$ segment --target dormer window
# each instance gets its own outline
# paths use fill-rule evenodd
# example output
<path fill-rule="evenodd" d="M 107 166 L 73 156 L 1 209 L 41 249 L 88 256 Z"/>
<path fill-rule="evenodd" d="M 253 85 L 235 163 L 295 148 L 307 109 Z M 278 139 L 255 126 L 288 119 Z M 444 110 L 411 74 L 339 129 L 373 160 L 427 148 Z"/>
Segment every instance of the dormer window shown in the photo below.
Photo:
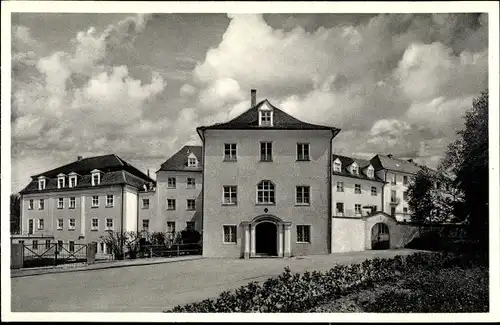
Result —
<path fill-rule="evenodd" d="M 69 187 L 72 188 L 76 187 L 77 185 L 77 176 L 79 176 L 75 173 L 73 172 L 69 174 Z"/>
<path fill-rule="evenodd" d="M 342 165 L 340 161 L 339 160 L 335 160 L 334 163 L 334 172 L 341 172 Z"/>
<path fill-rule="evenodd" d="M 101 177 L 101 171 L 100 171 L 96 169 L 91 172 L 91 178 L 92 186 L 95 186 L 100 185 Z"/>
<path fill-rule="evenodd" d="M 46 180 L 44 176 L 40 176 L 38 179 L 38 189 L 40 190 L 44 190 L 46 187 Z"/>
<path fill-rule="evenodd" d="M 259 126 L 273 126 L 273 111 L 271 107 L 266 103 L 265 102 L 259 110 Z"/>
<path fill-rule="evenodd" d="M 60 175 L 57 175 L 58 185 L 58 189 L 64 188 L 65 186 L 65 181 L 66 175 L 62 174 L 58 174 Z"/>
<path fill-rule="evenodd" d="M 374 178 L 374 171 L 373 167 L 369 166 L 367 169 L 367 176 L 370 178 Z"/>
<path fill-rule="evenodd" d="M 359 175 L 359 169 L 357 164 L 355 163 L 351 165 L 351 173 L 355 175 Z"/>
<path fill-rule="evenodd" d="M 192 152 L 188 157 L 188 167 L 197 167 L 198 163 L 198 161 L 196 157 Z"/>

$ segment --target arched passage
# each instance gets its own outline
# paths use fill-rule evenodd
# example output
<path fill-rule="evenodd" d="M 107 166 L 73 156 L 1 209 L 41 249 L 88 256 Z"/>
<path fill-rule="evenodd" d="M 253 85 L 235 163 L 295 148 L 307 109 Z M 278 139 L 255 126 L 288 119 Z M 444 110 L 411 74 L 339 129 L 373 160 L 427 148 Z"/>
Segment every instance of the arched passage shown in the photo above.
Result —
<path fill-rule="evenodd" d="M 375 224 L 372 228 L 371 233 L 371 248 L 374 250 L 390 249 L 390 240 L 389 227 L 384 223 L 380 222 Z"/>
<path fill-rule="evenodd" d="M 277 248 L 278 240 L 278 228 L 275 222 L 268 221 L 264 221 L 257 224 L 255 228 L 256 247 L 256 254 L 262 255 L 273 256 L 278 256 L 278 246 Z"/>

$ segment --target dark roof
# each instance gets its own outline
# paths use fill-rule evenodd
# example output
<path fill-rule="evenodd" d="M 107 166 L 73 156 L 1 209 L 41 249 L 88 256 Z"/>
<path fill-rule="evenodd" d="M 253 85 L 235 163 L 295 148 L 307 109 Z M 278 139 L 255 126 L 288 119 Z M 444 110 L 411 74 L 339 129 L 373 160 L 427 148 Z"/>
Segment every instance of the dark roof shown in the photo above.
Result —
<path fill-rule="evenodd" d="M 259 115 L 259 108 L 265 104 L 269 105 L 273 111 L 273 127 L 264 127 L 267 129 L 280 129 L 303 130 L 331 130 L 335 135 L 341 130 L 334 127 L 307 123 L 299 120 L 286 113 L 273 105 L 266 99 L 265 99 L 230 121 L 223 123 L 219 123 L 209 126 L 201 126 L 196 129 L 203 131 L 207 129 L 256 129 L 260 128 L 258 119 Z"/>
<path fill-rule="evenodd" d="M 417 163 L 406 161 L 408 160 L 393 157 L 393 156 L 378 154 L 370 160 L 373 166 L 376 170 L 385 169 L 400 172 L 412 174 L 416 174 L 422 167 L 416 164 Z"/>
<path fill-rule="evenodd" d="M 183 147 L 163 163 L 158 171 L 203 171 L 202 161 L 203 162 L 202 150 L 202 146 L 189 146 L 187 145 Z M 198 160 L 198 167 L 188 167 L 188 157 L 192 152 Z"/>
<path fill-rule="evenodd" d="M 51 170 L 43 173 L 32 176 L 32 181 L 19 193 L 27 193 L 33 191 L 40 192 L 38 189 L 38 177 L 42 176 L 46 177 L 46 190 L 51 190 L 62 191 L 82 188 L 91 187 L 91 171 L 95 169 L 99 170 L 103 172 L 101 180 L 100 186 L 116 185 L 121 184 L 127 184 L 137 188 L 142 188 L 143 185 L 150 183 L 155 184 L 155 181 L 127 162 L 115 154 L 107 154 L 109 155 L 98 156 L 81 159 Z M 71 188 L 57 189 L 57 175 L 62 174 L 69 175 L 72 171 L 80 175 L 76 188 Z"/>
<path fill-rule="evenodd" d="M 332 167 L 334 161 L 338 158 L 342 165 L 341 172 L 337 172 L 333 171 L 334 175 L 350 177 L 360 179 L 364 179 L 374 181 L 385 182 L 381 179 L 374 173 L 374 178 L 368 177 L 366 173 L 366 168 L 370 165 L 370 161 L 364 159 L 354 158 L 334 154 L 332 157 Z M 359 168 L 359 175 L 357 175 L 350 173 L 347 167 L 351 165 L 354 162 L 356 162 Z"/>

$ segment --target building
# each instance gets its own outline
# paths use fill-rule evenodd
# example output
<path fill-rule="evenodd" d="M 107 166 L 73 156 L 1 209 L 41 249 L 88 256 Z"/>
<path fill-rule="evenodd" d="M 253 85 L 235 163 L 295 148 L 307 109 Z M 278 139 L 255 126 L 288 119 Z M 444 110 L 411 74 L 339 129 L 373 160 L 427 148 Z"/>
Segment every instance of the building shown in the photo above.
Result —
<path fill-rule="evenodd" d="M 172 239 L 176 232 L 191 228 L 201 233 L 203 225 L 202 220 L 202 203 L 201 196 L 203 163 L 201 146 L 185 146 L 164 162 L 156 173 L 157 185 L 157 217 L 152 226 L 153 230 L 159 232 L 166 232 L 168 237 Z"/>
<path fill-rule="evenodd" d="M 227 123 L 198 127 L 197 131 L 203 143 L 203 209 L 203 255 L 213 257 L 253 257 L 263 255 L 280 256 L 319 254 L 329 253 L 331 208 L 331 148 L 332 140 L 340 130 L 334 127 L 306 123 L 293 117 L 274 106 L 267 99 L 256 104 L 256 90 L 251 90 L 251 108 Z"/>
<path fill-rule="evenodd" d="M 31 177 L 31 181 L 21 192 L 21 230 L 20 235 L 15 237 L 14 241 L 35 245 L 52 243 L 70 243 L 69 247 L 75 244 L 83 244 L 93 242 L 98 242 L 98 254 L 105 254 L 110 253 L 100 238 L 107 231 L 137 231 L 144 227 L 146 218 L 153 217 L 147 212 L 154 208 L 151 201 L 147 205 L 146 200 L 154 196 L 155 181 L 115 154 L 86 158 L 79 157 L 76 161 L 46 172 Z"/>

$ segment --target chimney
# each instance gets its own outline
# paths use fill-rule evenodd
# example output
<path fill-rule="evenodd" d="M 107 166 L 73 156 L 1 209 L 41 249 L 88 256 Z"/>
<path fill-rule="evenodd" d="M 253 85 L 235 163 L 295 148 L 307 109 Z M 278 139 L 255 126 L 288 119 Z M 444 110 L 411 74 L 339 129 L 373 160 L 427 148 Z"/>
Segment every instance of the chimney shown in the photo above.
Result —
<path fill-rule="evenodd" d="M 150 171 L 151 170 L 147 169 L 147 176 L 150 177 Z"/>
<path fill-rule="evenodd" d="M 256 104 L 256 89 L 251 89 L 251 107 L 254 107 Z"/>
<path fill-rule="evenodd" d="M 77 161 L 79 161 L 83 159 L 83 157 L 81 156 L 77 156 Z"/>
<path fill-rule="evenodd" d="M 408 162 L 413 163 L 413 158 L 412 160 L 411 158 L 407 160 Z"/>
<path fill-rule="evenodd" d="M 388 154 L 387 156 L 392 159 L 393 157 L 393 155 L 392 154 Z"/>

